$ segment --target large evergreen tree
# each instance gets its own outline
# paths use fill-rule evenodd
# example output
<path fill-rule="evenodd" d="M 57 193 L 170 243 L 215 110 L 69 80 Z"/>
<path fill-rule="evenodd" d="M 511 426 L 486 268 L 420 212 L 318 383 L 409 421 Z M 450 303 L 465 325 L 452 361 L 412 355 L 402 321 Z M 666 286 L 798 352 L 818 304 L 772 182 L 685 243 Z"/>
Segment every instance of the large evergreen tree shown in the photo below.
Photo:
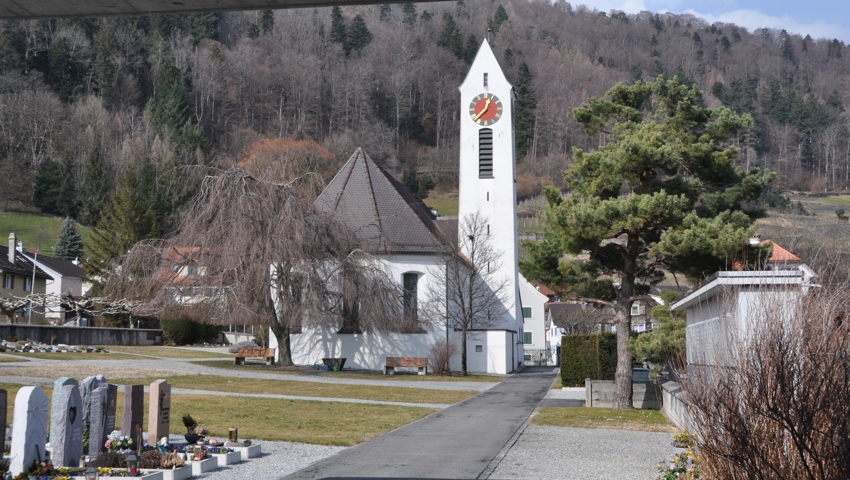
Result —
<path fill-rule="evenodd" d="M 77 230 L 74 220 L 70 218 L 66 218 L 59 232 L 57 243 L 53 246 L 53 257 L 69 260 L 73 260 L 78 259 L 83 256 L 84 246 L 82 237 Z"/>
<path fill-rule="evenodd" d="M 331 15 L 331 29 L 330 38 L 332 42 L 340 44 L 347 56 L 349 52 L 348 45 L 349 45 L 347 29 L 341 9 L 338 5 L 332 8 Z"/>
<path fill-rule="evenodd" d="M 648 286 L 661 280 L 664 270 L 699 278 L 737 260 L 747 248 L 752 217 L 761 212 L 746 210 L 774 177 L 758 170 L 744 173 L 733 166 L 739 150 L 729 144 L 736 134 L 753 123 L 749 115 L 738 116 L 727 108 L 705 109 L 699 88 L 660 77 L 653 82 L 615 85 L 603 99 L 593 99 L 574 111 L 576 119 L 584 125 L 589 136 L 604 134 L 608 142 L 591 153 L 573 149 L 574 164 L 563 174 L 570 191 L 565 195 L 550 187 L 545 192 L 550 205 L 549 226 L 558 237 L 553 239 L 560 248 L 551 249 L 549 255 L 539 255 L 536 273 L 523 264 L 523 272 L 536 281 L 542 269 L 564 281 L 564 296 L 583 298 L 613 308 L 616 318 L 618 357 L 614 405 L 618 409 L 632 409 L 632 360 L 626 348 L 631 329 L 630 308 L 635 300 L 648 293 Z M 562 253 L 574 255 L 571 261 L 557 261 Z M 757 258 L 756 252 L 749 252 L 748 259 Z M 558 272 L 550 272 L 556 264 Z"/>
<path fill-rule="evenodd" d="M 370 43 L 373 37 L 366 24 L 362 15 L 358 14 L 353 19 L 350 27 L 348 30 L 348 46 L 347 51 L 352 52 L 360 52 L 364 47 Z"/>
<path fill-rule="evenodd" d="M 503 23 L 508 20 L 508 15 L 504 7 L 500 4 L 497 9 L 493 17 L 493 30 L 497 32 L 502 24 Z"/>
<path fill-rule="evenodd" d="M 115 56 L 119 52 L 117 39 L 114 31 L 111 22 L 107 21 L 102 25 L 97 34 L 95 45 L 97 55 L 94 64 L 94 70 L 96 83 L 100 94 L 102 103 L 105 108 L 111 107 L 114 99 L 114 92 L 117 73 L 113 62 Z"/>
<path fill-rule="evenodd" d="M 80 220 L 87 225 L 96 225 L 100 219 L 101 212 L 108 199 L 108 187 L 106 174 L 102 156 L 98 147 L 96 145 L 87 158 L 85 167 L 81 199 L 82 207 Z"/>
<path fill-rule="evenodd" d="M 34 177 L 33 198 L 33 204 L 45 213 L 58 213 L 57 204 L 59 194 L 59 190 L 62 180 L 62 173 L 61 166 L 51 159 L 46 159 L 39 167 Z"/>
<path fill-rule="evenodd" d="M 532 83 L 532 77 L 528 65 L 523 61 L 520 66 L 516 88 L 517 93 L 515 121 L 515 133 L 516 151 L 517 159 L 520 161 L 524 158 L 532 144 L 534 136 L 535 120 L 535 113 L 537 106 L 537 98 Z"/>
<path fill-rule="evenodd" d="M 437 45 L 447 49 L 451 52 L 458 58 L 463 59 L 464 57 L 463 42 L 460 31 L 453 17 L 450 13 L 446 12 L 443 16 L 443 27 L 437 41 Z"/>

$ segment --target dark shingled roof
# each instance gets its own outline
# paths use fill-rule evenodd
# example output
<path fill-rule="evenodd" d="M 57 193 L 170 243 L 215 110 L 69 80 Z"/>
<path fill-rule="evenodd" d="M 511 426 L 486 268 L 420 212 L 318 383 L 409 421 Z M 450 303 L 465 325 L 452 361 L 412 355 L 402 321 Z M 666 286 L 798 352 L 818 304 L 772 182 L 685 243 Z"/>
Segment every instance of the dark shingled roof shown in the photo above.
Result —
<path fill-rule="evenodd" d="M 445 251 L 442 235 L 431 217 L 430 210 L 401 184 L 376 164 L 362 149 L 358 148 L 317 199 L 315 204 L 320 210 L 332 212 L 353 230 L 366 249 L 373 253 L 405 253 L 438 254 Z"/>
<path fill-rule="evenodd" d="M 71 261 L 45 255 L 39 254 L 36 259 L 37 263 L 41 264 L 65 277 L 81 278 L 83 274 L 83 269 Z M 27 249 L 26 254 L 29 258 L 34 258 L 34 252 Z"/>
<path fill-rule="evenodd" d="M 15 263 L 13 264 L 8 261 L 8 247 L 0 246 L 0 272 L 4 272 L 13 273 L 25 276 L 32 275 L 33 273 L 33 263 L 25 258 L 20 252 L 15 251 Z M 48 279 L 52 278 L 39 268 L 36 268 L 36 277 Z"/>

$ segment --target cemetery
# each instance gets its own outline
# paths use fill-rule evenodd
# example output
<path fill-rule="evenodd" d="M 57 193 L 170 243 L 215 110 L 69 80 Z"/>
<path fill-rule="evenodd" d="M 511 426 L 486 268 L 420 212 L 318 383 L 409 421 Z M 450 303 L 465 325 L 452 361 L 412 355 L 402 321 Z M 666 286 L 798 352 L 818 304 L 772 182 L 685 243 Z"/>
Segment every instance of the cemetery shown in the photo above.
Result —
<path fill-rule="evenodd" d="M 123 411 L 120 428 L 116 423 L 119 386 L 108 382 L 102 374 L 85 378 L 82 382 L 70 377 L 61 377 L 54 382 L 51 400 L 40 386 L 21 387 L 13 401 L 12 424 L 6 426 L 8 401 L 6 390 L 0 389 L 0 433 L 0 451 L 5 452 L 0 467 L 0 478 L 54 480 L 134 477 L 155 480 L 182 480 L 260 456 L 261 446 L 248 440 L 240 441 L 237 427 L 228 428 L 228 438 L 219 440 L 208 436 L 206 427 L 186 413 L 182 418 L 186 433 L 183 439 L 172 433 L 171 386 L 164 378 L 149 385 L 147 429 L 144 424 L 145 390 L 144 385 L 122 385 Z"/>

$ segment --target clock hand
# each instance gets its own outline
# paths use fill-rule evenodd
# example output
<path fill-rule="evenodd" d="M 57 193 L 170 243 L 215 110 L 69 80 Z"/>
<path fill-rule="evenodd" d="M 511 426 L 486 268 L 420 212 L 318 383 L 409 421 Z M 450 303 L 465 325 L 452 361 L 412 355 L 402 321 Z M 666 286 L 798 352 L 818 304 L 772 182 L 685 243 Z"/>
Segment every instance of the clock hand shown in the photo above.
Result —
<path fill-rule="evenodd" d="M 487 98 L 485 105 L 481 112 L 480 112 L 471 118 L 475 121 L 477 121 L 480 117 L 480 116 L 484 114 L 489 108 L 491 102 L 491 98 Z"/>

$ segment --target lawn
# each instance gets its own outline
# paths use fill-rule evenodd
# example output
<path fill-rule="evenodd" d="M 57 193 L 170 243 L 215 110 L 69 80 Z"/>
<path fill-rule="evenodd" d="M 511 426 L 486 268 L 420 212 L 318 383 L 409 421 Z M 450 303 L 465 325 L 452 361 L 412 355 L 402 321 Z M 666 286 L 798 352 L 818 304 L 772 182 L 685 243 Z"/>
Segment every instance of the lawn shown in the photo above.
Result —
<path fill-rule="evenodd" d="M 25 248 L 37 249 L 47 255 L 51 255 L 64 219 L 60 217 L 50 216 L 32 213 L 12 212 L 0 213 L 0 230 L 6 239 L 9 233 L 15 233 L 18 240 L 23 241 Z M 90 229 L 77 223 L 77 229 L 83 238 L 84 242 L 87 242 Z"/>
<path fill-rule="evenodd" d="M 273 399 L 215 396 L 195 397 L 184 395 L 171 395 L 172 422 L 171 433 L 183 433 L 184 429 L 179 420 L 187 412 L 208 428 L 211 436 L 227 437 L 229 427 L 238 427 L 240 438 L 247 438 L 274 441 L 287 441 L 326 445 L 350 446 L 373 438 L 433 413 L 434 409 L 329 402 L 294 401 Z M 7 389 L 10 408 L 7 409 L 7 424 L 12 423 L 14 398 L 21 386 L 12 384 L 0 384 L 0 388 Z M 123 392 L 119 389 L 116 413 L 116 429 L 120 429 L 123 410 Z M 144 409 L 146 413 L 143 425 L 147 425 L 148 399 L 146 395 Z M 52 396 L 52 387 L 42 387 L 50 400 Z"/>
<path fill-rule="evenodd" d="M 285 395 L 330 398 L 353 398 L 367 400 L 415 403 L 453 404 L 466 399 L 478 393 L 471 391 L 439 390 L 397 387 L 385 387 L 278 380 L 238 378 L 208 375 L 167 376 L 169 383 L 175 388 L 180 388 L 226 392 Z M 109 382 L 119 384 L 149 384 L 162 377 L 143 377 L 139 378 L 112 378 Z"/>
<path fill-rule="evenodd" d="M 458 195 L 456 192 L 451 194 L 447 193 L 433 191 L 429 193 L 428 197 L 424 199 L 424 203 L 430 208 L 437 210 L 440 216 L 454 216 L 458 215 Z"/>
<path fill-rule="evenodd" d="M 27 360 L 20 358 L 9 356 L 4 355 L 0 355 L 0 363 L 8 363 L 23 362 L 27 362 Z"/>
<path fill-rule="evenodd" d="M 57 352 L 53 353 L 41 352 L 6 352 L 10 355 L 14 355 L 23 358 L 34 358 L 54 360 L 118 360 L 139 359 L 138 355 L 119 353 L 91 352 L 93 353 L 71 352 Z"/>
<path fill-rule="evenodd" d="M 220 353 L 211 351 L 204 351 L 175 347 L 153 346 L 124 346 L 106 345 L 101 347 L 112 352 L 117 352 L 167 358 L 214 358 L 218 359 L 225 358 L 232 358 L 231 354 Z"/>
<path fill-rule="evenodd" d="M 393 375 L 384 375 L 379 371 L 353 371 L 331 372 L 308 370 L 301 368 L 284 368 L 277 366 L 270 366 L 260 363 L 249 363 L 240 366 L 234 365 L 232 360 L 227 361 L 215 360 L 211 361 L 201 360 L 192 363 L 223 369 L 241 371 L 249 370 L 284 375 L 305 375 L 318 376 L 325 375 L 337 378 L 368 379 L 396 381 L 426 381 L 471 382 L 484 382 L 497 383 L 503 380 L 504 376 L 488 375 L 468 375 L 464 377 L 459 374 L 449 376 L 428 374 L 424 376 L 419 375 L 415 372 L 397 372 Z"/>
<path fill-rule="evenodd" d="M 659 432 L 676 432 L 675 428 L 660 412 L 653 410 L 616 410 L 608 408 L 585 408 L 545 407 L 537 410 L 532 417 L 532 423 L 537 425 L 587 428 L 602 428 Z"/>

